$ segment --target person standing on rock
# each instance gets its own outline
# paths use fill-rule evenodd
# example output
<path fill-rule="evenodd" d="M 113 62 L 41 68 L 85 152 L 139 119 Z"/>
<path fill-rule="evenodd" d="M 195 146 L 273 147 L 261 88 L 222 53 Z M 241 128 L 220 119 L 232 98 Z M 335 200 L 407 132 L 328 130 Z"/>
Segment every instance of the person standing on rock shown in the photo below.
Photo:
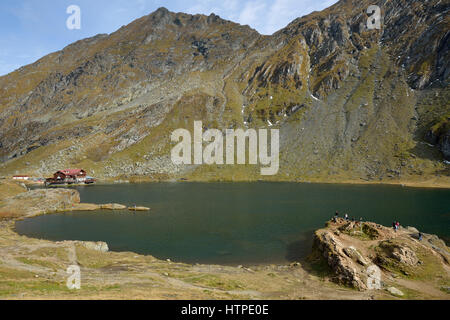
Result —
<path fill-rule="evenodd" d="M 337 222 L 339 214 L 338 210 L 337 212 L 336 210 L 333 220 L 335 222 Z"/>
<path fill-rule="evenodd" d="M 400 224 L 397 220 L 396 225 L 396 230 L 398 230 L 400 226 Z"/>
<path fill-rule="evenodd" d="M 396 231 L 396 223 L 395 220 L 392 224 L 394 231 Z"/>
<path fill-rule="evenodd" d="M 345 220 L 348 221 L 349 219 L 347 212 L 345 215 Z"/>

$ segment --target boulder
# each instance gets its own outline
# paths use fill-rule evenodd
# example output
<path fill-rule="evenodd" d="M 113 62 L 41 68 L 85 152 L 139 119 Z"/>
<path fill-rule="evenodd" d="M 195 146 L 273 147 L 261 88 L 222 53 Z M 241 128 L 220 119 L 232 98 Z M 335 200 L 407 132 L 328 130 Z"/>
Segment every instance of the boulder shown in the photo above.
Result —
<path fill-rule="evenodd" d="M 344 253 L 350 258 L 362 265 L 364 266 L 368 266 L 369 264 L 369 262 L 360 254 L 358 250 L 357 250 L 352 246 L 351 246 L 343 249 Z"/>
<path fill-rule="evenodd" d="M 394 287 L 388 287 L 386 290 L 391 294 L 395 296 L 403 296 L 404 294 L 403 292 L 398 289 Z"/>
<path fill-rule="evenodd" d="M 138 206 L 136 207 L 132 206 L 134 207 L 128 207 L 128 210 L 133 211 L 148 211 L 151 209 L 147 207 Z"/>
<path fill-rule="evenodd" d="M 101 209 L 108 210 L 124 210 L 128 208 L 124 205 L 113 203 L 109 204 L 104 204 L 100 206 Z"/>
<path fill-rule="evenodd" d="M 407 226 L 406 229 L 408 232 L 415 233 L 419 233 L 419 230 L 416 228 L 415 227 Z"/>
<path fill-rule="evenodd" d="M 79 243 L 89 250 L 93 250 L 101 252 L 108 252 L 109 250 L 108 244 L 105 242 L 94 242 L 84 241 Z"/>

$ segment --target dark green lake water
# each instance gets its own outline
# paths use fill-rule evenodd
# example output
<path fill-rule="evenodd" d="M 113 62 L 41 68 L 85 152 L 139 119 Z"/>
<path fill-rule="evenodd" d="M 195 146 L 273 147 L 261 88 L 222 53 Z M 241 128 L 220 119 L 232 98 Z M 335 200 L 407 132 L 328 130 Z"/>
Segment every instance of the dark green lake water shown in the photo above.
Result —
<path fill-rule="evenodd" d="M 312 231 L 320 227 L 333 216 L 335 211 L 348 212 L 351 217 L 367 219 L 388 226 L 396 219 L 404 226 L 414 226 L 427 233 L 434 233 L 448 240 L 450 236 L 450 190 L 407 188 L 396 186 L 333 185 L 319 184 L 275 183 L 157 183 L 122 185 L 99 185 L 78 187 L 82 201 L 101 204 L 114 202 L 129 205 L 135 204 L 151 207 L 152 211 L 135 214 L 125 211 L 76 212 L 41 216 L 16 222 L 16 231 L 20 234 L 43 239 L 58 240 L 106 241 L 112 251 L 131 251 L 144 254 L 150 254 L 158 258 L 193 263 L 247 264 L 256 263 L 281 263 L 297 260 L 309 253 L 312 242 Z"/>

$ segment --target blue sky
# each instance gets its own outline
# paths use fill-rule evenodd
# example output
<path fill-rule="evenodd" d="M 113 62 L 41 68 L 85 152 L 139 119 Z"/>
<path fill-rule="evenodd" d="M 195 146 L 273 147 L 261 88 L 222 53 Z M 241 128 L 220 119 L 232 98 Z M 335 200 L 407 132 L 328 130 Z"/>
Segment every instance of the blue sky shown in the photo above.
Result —
<path fill-rule="evenodd" d="M 47 54 L 61 49 L 72 42 L 101 33 L 110 33 L 140 17 L 146 15 L 163 6 L 174 12 L 198 13 L 207 14 L 214 13 L 225 19 L 249 25 L 263 34 L 271 34 L 285 26 L 294 19 L 316 10 L 321 10 L 338 1 L 336 0 L 196 0 L 94 0 L 0 0 L 0 75 L 6 74 L 22 66 L 33 62 Z M 81 9 L 81 30 L 69 30 L 66 26 L 66 21 L 70 15 L 65 11 L 69 5 L 78 5 Z"/>

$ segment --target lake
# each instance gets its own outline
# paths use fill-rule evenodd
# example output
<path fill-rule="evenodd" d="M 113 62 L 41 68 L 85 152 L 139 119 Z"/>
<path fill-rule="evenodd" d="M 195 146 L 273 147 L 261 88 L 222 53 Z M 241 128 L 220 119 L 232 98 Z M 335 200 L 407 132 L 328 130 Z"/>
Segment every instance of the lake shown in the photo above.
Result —
<path fill-rule="evenodd" d="M 299 260 L 310 252 L 313 230 L 324 226 L 325 221 L 331 218 L 336 210 L 357 219 L 361 218 L 389 226 L 397 219 L 403 226 L 414 226 L 423 232 L 436 234 L 448 241 L 450 237 L 450 189 L 428 189 L 383 185 L 356 185 L 273 183 L 262 182 L 250 183 L 185 183 L 154 183 L 81 186 L 75 188 L 80 192 L 82 202 L 103 204 L 112 202 L 128 205 L 139 205 L 151 207 L 151 211 L 135 213 L 123 211 L 72 212 L 40 216 L 16 222 L 16 230 L 20 235 L 51 240 L 106 241 L 112 251 L 131 251 L 143 254 L 150 254 L 161 259 L 190 263 L 244 264 L 283 263 Z"/>

